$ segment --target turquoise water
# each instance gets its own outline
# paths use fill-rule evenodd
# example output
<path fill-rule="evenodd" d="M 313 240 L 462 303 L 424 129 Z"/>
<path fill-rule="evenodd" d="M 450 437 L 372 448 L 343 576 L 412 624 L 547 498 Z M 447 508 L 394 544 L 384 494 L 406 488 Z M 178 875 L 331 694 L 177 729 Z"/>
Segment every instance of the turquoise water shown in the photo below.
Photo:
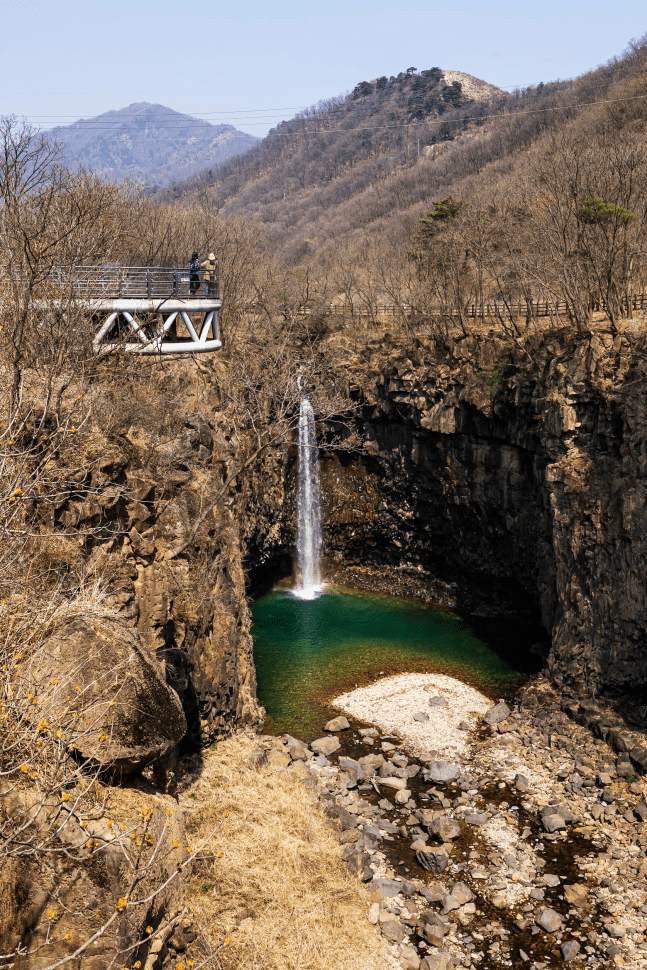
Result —
<path fill-rule="evenodd" d="M 282 591 L 273 591 L 252 604 L 254 651 L 258 682 L 258 695 L 268 714 L 267 730 L 277 733 L 287 732 L 308 739 L 318 732 L 328 714 L 327 705 L 336 694 L 371 681 L 380 674 L 405 671 L 446 673 L 485 689 L 516 683 L 519 674 L 510 668 L 455 615 L 414 602 L 378 595 L 331 590 L 317 600 L 301 601 Z"/>

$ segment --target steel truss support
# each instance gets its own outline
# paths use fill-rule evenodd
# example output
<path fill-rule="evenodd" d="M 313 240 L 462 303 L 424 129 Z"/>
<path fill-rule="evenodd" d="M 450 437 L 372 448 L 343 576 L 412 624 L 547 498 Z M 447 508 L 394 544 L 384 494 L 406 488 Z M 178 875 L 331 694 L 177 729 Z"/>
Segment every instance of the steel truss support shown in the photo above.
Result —
<path fill-rule="evenodd" d="M 143 354 L 191 354 L 212 352 L 220 349 L 222 345 L 219 336 L 218 312 L 221 307 L 220 299 L 169 300 L 159 301 L 148 299 L 117 299 L 88 301 L 92 315 L 99 325 L 92 345 L 96 353 L 118 350 Z M 178 334 L 178 325 L 183 326 L 186 334 Z"/>

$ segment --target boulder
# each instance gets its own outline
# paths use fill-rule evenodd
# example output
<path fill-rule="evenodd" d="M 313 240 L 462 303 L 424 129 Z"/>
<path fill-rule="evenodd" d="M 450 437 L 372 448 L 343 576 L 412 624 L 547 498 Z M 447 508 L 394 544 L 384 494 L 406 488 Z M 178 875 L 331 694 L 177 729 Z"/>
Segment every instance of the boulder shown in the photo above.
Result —
<path fill-rule="evenodd" d="M 306 761 L 311 757 L 312 753 L 302 741 L 288 734 L 284 734 L 283 739 L 292 762 L 297 760 Z"/>
<path fill-rule="evenodd" d="M 427 871 L 438 874 L 444 871 L 449 864 L 449 855 L 444 847 L 437 847 L 432 846 L 417 851 L 415 857 L 418 863 Z"/>
<path fill-rule="evenodd" d="M 538 914 L 535 919 L 536 924 L 549 933 L 553 934 L 562 928 L 562 920 L 560 916 L 556 911 L 549 907 L 544 907 Z"/>
<path fill-rule="evenodd" d="M 273 750 L 268 753 L 267 759 L 269 766 L 274 770 L 279 770 L 287 768 L 292 762 L 289 753 L 285 751 Z"/>
<path fill-rule="evenodd" d="M 260 769 L 268 764 L 268 755 L 266 750 L 261 748 L 253 751 L 248 758 L 248 764 L 251 769 L 256 770 Z"/>
<path fill-rule="evenodd" d="M 127 626 L 119 615 L 106 613 L 70 621 L 48 639 L 34 661 L 31 680 L 39 695 L 37 717 L 48 722 L 50 731 L 61 730 L 69 748 L 94 765 L 126 775 L 168 758 L 186 732 L 186 720 L 178 695 L 165 681 L 164 670 L 143 646 L 137 633 Z"/>
<path fill-rule="evenodd" d="M 510 714 L 511 710 L 505 702 L 501 701 L 487 711 L 483 718 L 483 722 L 489 725 L 495 725 L 500 723 L 506 719 Z"/>
<path fill-rule="evenodd" d="M 428 848 L 428 844 L 426 840 L 427 836 L 418 836 L 412 843 L 410 847 L 414 853 L 420 850 L 425 850 Z"/>
<path fill-rule="evenodd" d="M 382 926 L 382 933 L 386 939 L 393 943 L 401 943 L 404 937 L 404 929 L 402 925 L 398 920 L 393 919 L 385 922 Z"/>
<path fill-rule="evenodd" d="M 480 826 L 485 824 L 488 820 L 490 816 L 485 813 L 470 813 L 465 815 L 464 819 L 466 823 L 472 826 Z"/>
<path fill-rule="evenodd" d="M 415 947 L 411 945 L 405 945 L 402 950 L 399 957 L 400 966 L 402 967 L 402 970 L 419 970 L 421 961 L 421 959 Z"/>
<path fill-rule="evenodd" d="M 373 870 L 370 865 L 371 861 L 370 854 L 360 851 L 352 855 L 346 860 L 348 864 L 359 876 L 364 881 L 368 881 L 372 879 L 374 874 Z"/>
<path fill-rule="evenodd" d="M 406 789 L 406 781 L 404 778 L 394 777 L 381 777 L 378 779 L 381 786 L 382 785 L 400 791 Z"/>
<path fill-rule="evenodd" d="M 324 730 L 332 732 L 337 732 L 348 729 L 350 726 L 349 722 L 345 716 L 338 716 L 328 721 L 324 727 Z"/>
<path fill-rule="evenodd" d="M 292 761 L 307 761 L 310 756 L 310 753 L 304 744 L 298 742 L 293 744 L 289 748 L 289 754 Z"/>
<path fill-rule="evenodd" d="M 402 883 L 400 880 L 380 879 L 375 879 L 374 884 L 375 888 L 380 891 L 385 898 L 393 898 L 402 890 Z"/>
<path fill-rule="evenodd" d="M 363 768 L 358 762 L 351 758 L 341 756 L 338 761 L 339 766 L 342 771 L 348 773 L 351 777 L 354 785 L 358 784 L 360 781 L 364 780 L 365 774 Z"/>
<path fill-rule="evenodd" d="M 630 756 L 633 763 L 641 774 L 647 773 L 647 748 L 639 745 L 631 749 Z"/>
<path fill-rule="evenodd" d="M 415 896 L 418 890 L 415 884 L 407 879 L 402 880 L 401 894 L 406 898 L 410 898 Z"/>
<path fill-rule="evenodd" d="M 315 781 L 311 772 L 305 761 L 299 760 L 294 760 L 289 767 L 290 774 L 293 774 L 303 782 L 315 784 Z"/>
<path fill-rule="evenodd" d="M 442 842 L 449 842 L 460 837 L 461 833 L 461 827 L 455 819 L 446 816 L 442 816 L 432 821 L 428 828 L 429 834 Z"/>
<path fill-rule="evenodd" d="M 429 902 L 440 902 L 446 894 L 445 888 L 438 882 L 433 882 L 421 888 L 420 895 Z"/>
<path fill-rule="evenodd" d="M 450 895 L 457 901 L 459 906 L 462 906 L 469 902 L 473 899 L 473 894 L 467 885 L 462 882 L 456 882 L 452 888 Z"/>
<path fill-rule="evenodd" d="M 428 769 L 425 770 L 423 777 L 426 780 L 431 780 L 435 782 L 442 782 L 447 783 L 455 781 L 460 777 L 461 770 L 458 766 L 452 765 L 444 761 L 438 760 L 432 762 Z"/>
<path fill-rule="evenodd" d="M 542 824 L 545 831 L 549 833 L 553 833 L 559 830 L 566 828 L 566 823 L 560 815 L 554 814 L 542 816 Z"/>
<path fill-rule="evenodd" d="M 542 807 L 540 811 L 541 816 L 559 815 L 565 822 L 569 823 L 574 821 L 576 817 L 565 805 L 555 802 Z"/>
<path fill-rule="evenodd" d="M 446 702 L 445 698 L 441 695 L 437 695 L 429 698 L 429 705 L 436 708 L 442 708 L 446 707 Z"/>
<path fill-rule="evenodd" d="M 341 747 L 339 740 L 335 737 L 323 737 L 312 742 L 311 747 L 317 754 L 328 756 Z"/>
<path fill-rule="evenodd" d="M 443 950 L 437 950 L 424 957 L 421 962 L 419 970 L 450 970 L 453 966 L 453 962 L 450 954 Z"/>
<path fill-rule="evenodd" d="M 540 877 L 539 881 L 541 885 L 546 886 L 551 888 L 555 888 L 560 885 L 560 877 L 555 874 L 547 873 Z"/>
<path fill-rule="evenodd" d="M 442 947 L 446 933 L 440 925 L 434 924 L 424 924 L 422 931 L 422 935 L 426 942 L 437 947 Z"/>
<path fill-rule="evenodd" d="M 580 943 L 574 940 L 565 941 L 561 946 L 562 957 L 565 962 L 569 962 L 576 958 L 579 952 L 581 947 Z"/>
<path fill-rule="evenodd" d="M 572 885 L 564 885 L 564 898 L 569 905 L 578 907 L 579 908 L 586 906 L 588 899 L 588 891 L 584 886 L 577 884 Z"/>

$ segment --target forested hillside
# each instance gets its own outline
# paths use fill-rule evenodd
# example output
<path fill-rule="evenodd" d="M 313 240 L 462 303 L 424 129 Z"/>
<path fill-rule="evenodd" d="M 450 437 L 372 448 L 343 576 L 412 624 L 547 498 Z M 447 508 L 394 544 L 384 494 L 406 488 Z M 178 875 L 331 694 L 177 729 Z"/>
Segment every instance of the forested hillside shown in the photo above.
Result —
<path fill-rule="evenodd" d="M 326 100 L 277 127 L 253 150 L 220 166 L 216 171 L 170 187 L 161 194 L 168 201 L 201 198 L 224 215 L 240 213 L 261 223 L 275 251 L 295 264 L 332 259 L 338 254 L 340 242 L 365 245 L 365 230 L 371 229 L 373 238 L 419 221 L 434 200 L 452 194 L 469 195 L 506 191 L 507 181 L 521 179 L 531 148 L 553 133 L 578 130 L 585 138 L 602 109 L 589 106 L 595 102 L 619 99 L 606 115 L 616 127 L 641 123 L 645 85 L 645 50 L 643 41 L 637 41 L 620 57 L 573 81 L 551 83 L 507 93 L 461 73 L 434 69 L 417 72 L 413 67 L 397 76 L 358 84 L 351 94 Z"/>

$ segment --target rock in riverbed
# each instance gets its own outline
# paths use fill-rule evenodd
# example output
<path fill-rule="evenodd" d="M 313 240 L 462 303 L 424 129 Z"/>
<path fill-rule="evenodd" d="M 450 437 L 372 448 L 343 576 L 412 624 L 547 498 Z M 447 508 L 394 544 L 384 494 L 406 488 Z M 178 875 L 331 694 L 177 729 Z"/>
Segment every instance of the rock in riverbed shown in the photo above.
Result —
<path fill-rule="evenodd" d="M 323 737 L 312 742 L 311 747 L 317 753 L 327 757 L 337 750 L 341 747 L 340 741 L 335 737 Z"/>

